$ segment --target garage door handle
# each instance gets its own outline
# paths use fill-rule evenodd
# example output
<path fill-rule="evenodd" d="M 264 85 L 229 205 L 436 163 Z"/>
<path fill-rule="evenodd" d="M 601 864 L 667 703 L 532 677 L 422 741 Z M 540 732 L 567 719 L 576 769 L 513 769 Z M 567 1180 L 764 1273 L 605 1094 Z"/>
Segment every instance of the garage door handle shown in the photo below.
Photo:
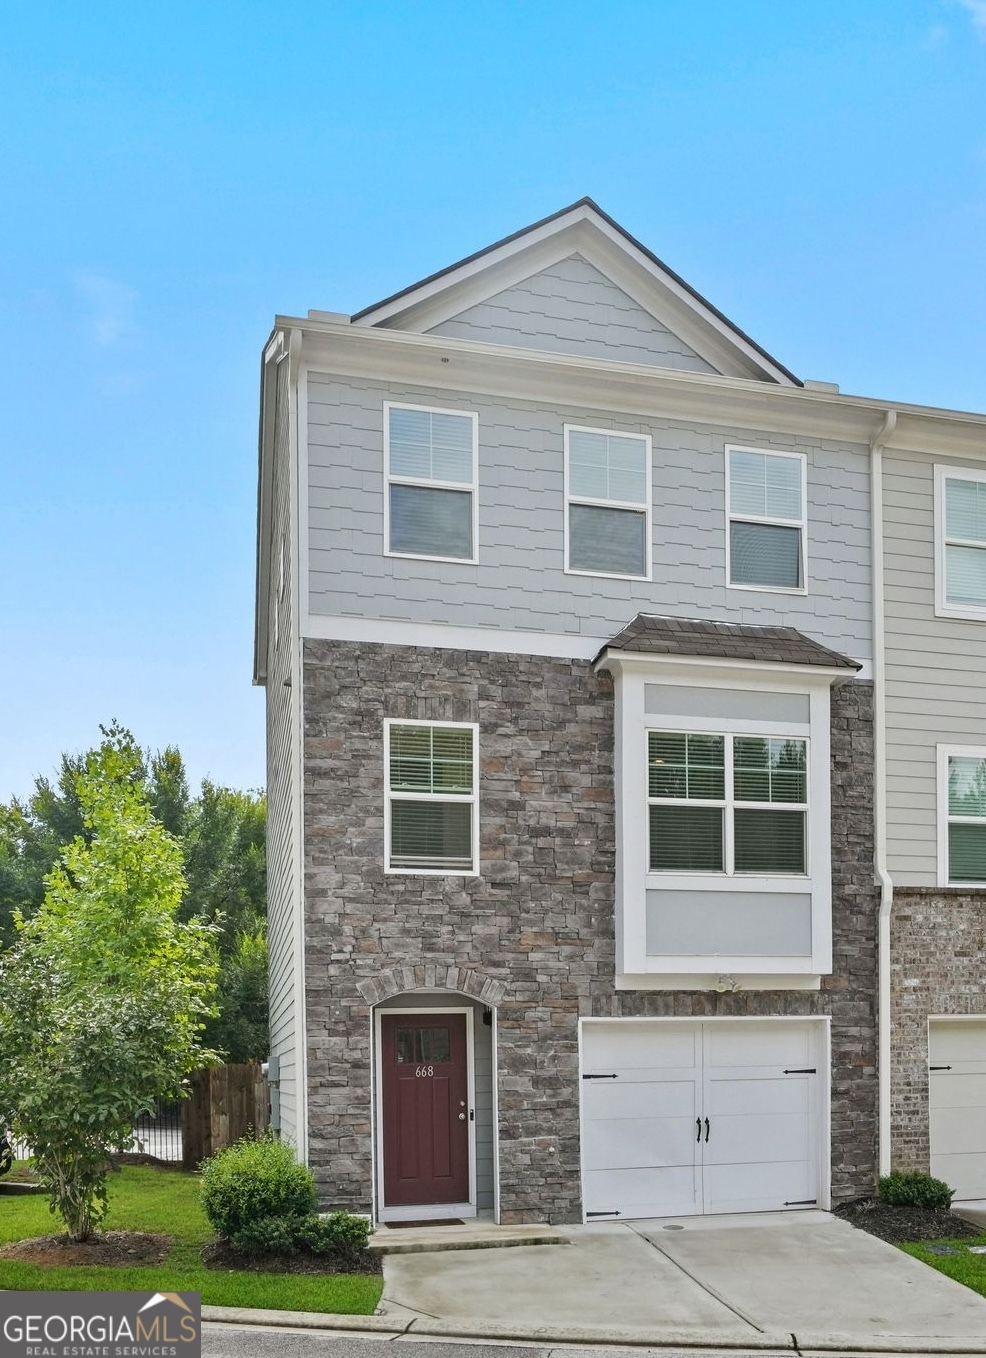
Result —
<path fill-rule="evenodd" d="M 949 1065 L 934 1065 L 930 1066 L 930 1071 L 936 1071 L 951 1070 L 953 1066 Z"/>
<path fill-rule="evenodd" d="M 697 1117 L 696 1122 L 697 1130 L 697 1134 L 696 1139 L 697 1143 L 701 1141 L 702 1119 Z"/>
<path fill-rule="evenodd" d="M 710 1122 L 707 1116 L 705 1119 L 705 1142 L 707 1143 L 709 1140 L 710 1126 Z"/>

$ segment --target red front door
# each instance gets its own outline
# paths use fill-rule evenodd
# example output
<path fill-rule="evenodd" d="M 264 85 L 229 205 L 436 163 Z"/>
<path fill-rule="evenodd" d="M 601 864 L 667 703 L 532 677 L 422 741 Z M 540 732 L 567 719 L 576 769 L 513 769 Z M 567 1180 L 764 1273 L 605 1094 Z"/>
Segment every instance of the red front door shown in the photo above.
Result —
<path fill-rule="evenodd" d="M 382 1016 L 383 1141 L 384 1145 L 384 1207 L 469 1202 L 469 1119 L 466 1051 L 466 1015 L 434 1013 Z"/>

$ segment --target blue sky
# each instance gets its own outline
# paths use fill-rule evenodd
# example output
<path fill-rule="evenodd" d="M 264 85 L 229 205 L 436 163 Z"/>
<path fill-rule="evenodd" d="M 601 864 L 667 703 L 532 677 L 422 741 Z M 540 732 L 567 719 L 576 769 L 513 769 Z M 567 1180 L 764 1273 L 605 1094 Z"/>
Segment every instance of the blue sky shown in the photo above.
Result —
<path fill-rule="evenodd" d="M 0 569 L 4 663 L 0 669 L 0 798 L 29 791 L 34 776 L 98 739 L 98 724 L 118 717 L 147 746 L 179 745 L 194 777 L 254 788 L 264 782 L 263 693 L 250 687 L 259 352 L 276 312 L 354 311 L 587 193 L 793 371 L 868 395 L 984 410 L 986 397 L 986 0 L 673 0 L 455 0 L 252 3 L 40 3 L 8 9 L 0 41 L 0 305 L 5 335 L 0 432 Z"/>

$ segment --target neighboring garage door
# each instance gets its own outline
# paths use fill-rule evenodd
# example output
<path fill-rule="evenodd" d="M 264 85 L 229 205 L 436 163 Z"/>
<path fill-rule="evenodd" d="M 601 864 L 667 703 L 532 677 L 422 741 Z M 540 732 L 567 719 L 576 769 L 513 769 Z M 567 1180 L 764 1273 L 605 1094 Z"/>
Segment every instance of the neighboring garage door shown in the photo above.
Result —
<path fill-rule="evenodd" d="M 820 1092 L 824 1087 L 822 1024 L 793 1021 L 738 1021 L 586 1020 L 582 1028 L 582 1146 L 586 1219 L 761 1211 L 818 1205 Z"/>
<path fill-rule="evenodd" d="M 931 1173 L 953 1187 L 957 1200 L 986 1199 L 986 1017 L 967 1020 L 931 1019 L 929 1027 L 930 1074 L 929 1079 Z"/>

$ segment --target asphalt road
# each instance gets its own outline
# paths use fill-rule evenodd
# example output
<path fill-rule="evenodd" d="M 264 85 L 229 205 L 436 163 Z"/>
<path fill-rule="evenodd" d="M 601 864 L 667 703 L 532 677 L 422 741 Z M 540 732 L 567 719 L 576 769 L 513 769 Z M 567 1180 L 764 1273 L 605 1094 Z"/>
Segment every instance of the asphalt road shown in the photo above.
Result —
<path fill-rule="evenodd" d="M 239 1327 L 205 1323 L 203 1327 L 202 1358 L 385 1358 L 380 1346 L 396 1343 L 415 1345 L 408 1358 L 770 1358 L 766 1351 L 695 1349 L 684 1350 L 604 1347 L 546 1346 L 536 1347 L 508 1344 L 416 1341 L 407 1336 L 397 1340 L 382 1338 L 351 1338 L 344 1335 L 251 1327 Z M 915 1354 L 901 1355 L 881 1353 L 878 1358 L 916 1358 Z M 853 1358 L 850 1354 L 827 1354 L 818 1358 Z M 784 1358 L 795 1358 L 789 1349 Z"/>

